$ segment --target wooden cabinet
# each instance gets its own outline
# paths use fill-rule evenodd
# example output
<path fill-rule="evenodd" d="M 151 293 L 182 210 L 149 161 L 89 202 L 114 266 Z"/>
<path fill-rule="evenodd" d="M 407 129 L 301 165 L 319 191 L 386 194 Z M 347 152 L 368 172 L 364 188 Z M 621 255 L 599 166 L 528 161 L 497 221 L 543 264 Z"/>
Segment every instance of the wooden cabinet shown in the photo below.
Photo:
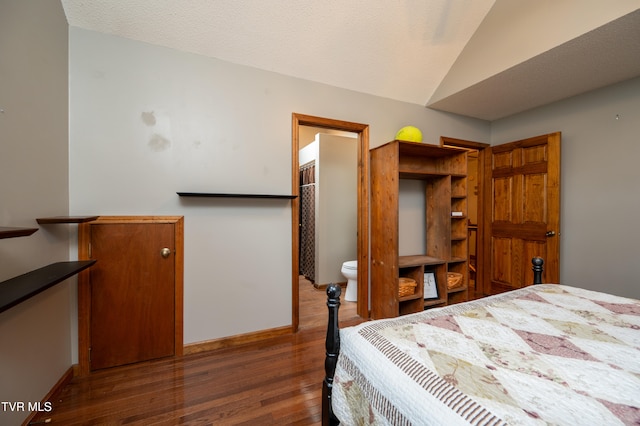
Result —
<path fill-rule="evenodd" d="M 96 259 L 96 265 L 89 274 L 81 275 L 78 281 L 78 371 L 79 375 L 85 375 L 94 370 L 163 357 L 183 354 L 183 276 L 184 218 L 180 216 L 100 216 L 97 220 L 80 224 L 78 234 L 79 259 Z"/>
<path fill-rule="evenodd" d="M 371 316 L 375 319 L 391 317 L 420 311 L 429 307 L 467 301 L 468 266 L 467 251 L 467 167 L 466 150 L 395 140 L 371 150 Z M 408 256 L 399 256 L 399 179 L 417 179 L 425 182 L 426 242 L 426 252 Z M 398 281 L 401 276 L 416 279 L 417 285 L 414 295 L 400 297 L 398 293 Z M 437 285 L 437 298 L 425 293 L 424 281 L 425 273 L 433 274 Z M 460 284 L 454 288 L 448 288 L 447 276 L 450 272 L 461 274 Z"/>

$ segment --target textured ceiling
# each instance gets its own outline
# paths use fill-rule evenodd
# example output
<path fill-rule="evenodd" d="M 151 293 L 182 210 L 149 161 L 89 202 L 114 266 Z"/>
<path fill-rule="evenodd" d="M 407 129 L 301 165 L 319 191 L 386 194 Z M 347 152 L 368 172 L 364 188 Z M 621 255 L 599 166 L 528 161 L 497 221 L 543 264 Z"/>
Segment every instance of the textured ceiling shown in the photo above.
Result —
<path fill-rule="evenodd" d="M 441 98 L 431 98 L 497 0 L 187 0 L 61 0 L 69 25 L 216 58 L 239 64 L 361 92 L 491 121 L 590 90 L 640 75 L 640 10 L 614 21 L 492 76 Z"/>
<path fill-rule="evenodd" d="M 493 4 L 495 0 L 391 0 L 191 0 L 187 1 L 165 0 L 62 0 L 69 25 L 222 59 L 227 61 L 401 101 L 425 105 Z"/>

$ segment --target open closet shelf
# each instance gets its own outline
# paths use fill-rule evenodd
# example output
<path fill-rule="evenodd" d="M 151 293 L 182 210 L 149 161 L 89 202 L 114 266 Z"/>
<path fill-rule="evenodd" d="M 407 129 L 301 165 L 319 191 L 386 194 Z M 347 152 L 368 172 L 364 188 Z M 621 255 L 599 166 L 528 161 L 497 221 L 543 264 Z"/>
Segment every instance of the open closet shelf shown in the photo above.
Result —
<path fill-rule="evenodd" d="M 38 218 L 35 220 L 40 224 L 49 224 L 70 223 L 81 223 L 88 222 L 96 220 L 100 216 L 58 216 L 54 217 Z"/>
<path fill-rule="evenodd" d="M 0 239 L 19 237 L 28 236 L 32 234 L 38 230 L 38 228 L 30 228 L 8 227 L 0 227 Z"/>
<path fill-rule="evenodd" d="M 93 260 L 86 260 L 84 261 L 71 261 L 54 263 L 0 283 L 0 313 L 22 302 L 59 283 L 93 265 L 97 261 Z"/>
<path fill-rule="evenodd" d="M 370 250 L 371 263 L 370 276 L 371 319 L 388 318 L 422 311 L 426 308 L 462 302 L 468 299 L 467 206 L 467 154 L 464 150 L 419 143 L 394 140 L 370 150 L 371 189 L 370 194 L 371 217 Z M 399 256 L 399 207 L 400 196 L 398 183 L 399 179 L 418 179 L 424 181 L 425 217 L 425 252 L 419 255 Z M 415 290 L 410 297 L 400 291 L 400 278 L 408 278 L 416 282 Z M 448 290 L 449 274 L 460 275 L 461 285 L 454 290 Z"/>
<path fill-rule="evenodd" d="M 182 197 L 202 197 L 225 198 L 258 198 L 281 199 L 293 199 L 298 197 L 295 195 L 285 195 L 263 194 L 247 194 L 225 193 L 212 193 L 190 192 L 177 192 L 178 195 Z"/>
<path fill-rule="evenodd" d="M 406 256 L 398 256 L 398 267 L 402 268 L 407 267 L 425 265 L 438 265 L 446 263 L 446 261 L 441 259 L 429 256 L 423 255 L 410 255 Z"/>

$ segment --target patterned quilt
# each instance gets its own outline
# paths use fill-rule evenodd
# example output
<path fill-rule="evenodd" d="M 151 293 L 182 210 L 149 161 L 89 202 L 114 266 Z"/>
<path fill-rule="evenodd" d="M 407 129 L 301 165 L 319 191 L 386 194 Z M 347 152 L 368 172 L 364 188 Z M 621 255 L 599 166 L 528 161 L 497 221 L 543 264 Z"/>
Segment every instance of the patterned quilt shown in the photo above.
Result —
<path fill-rule="evenodd" d="M 461 424 L 484 425 L 605 425 L 640 424 L 640 301 L 561 285 L 546 284 L 533 286 L 471 302 L 444 307 L 393 319 L 368 322 L 341 330 L 341 349 L 334 379 L 333 410 L 343 425 L 452 425 Z"/>

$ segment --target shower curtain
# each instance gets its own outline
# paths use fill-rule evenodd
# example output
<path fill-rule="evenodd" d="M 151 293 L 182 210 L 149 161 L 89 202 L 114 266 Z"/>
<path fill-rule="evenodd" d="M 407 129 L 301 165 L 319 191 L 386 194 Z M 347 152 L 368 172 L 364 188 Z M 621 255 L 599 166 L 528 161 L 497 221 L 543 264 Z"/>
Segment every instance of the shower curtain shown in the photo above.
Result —
<path fill-rule="evenodd" d="M 300 233 L 299 238 L 299 273 L 311 281 L 315 281 L 315 162 L 310 162 L 300 167 L 300 224 L 299 229 Z"/>

